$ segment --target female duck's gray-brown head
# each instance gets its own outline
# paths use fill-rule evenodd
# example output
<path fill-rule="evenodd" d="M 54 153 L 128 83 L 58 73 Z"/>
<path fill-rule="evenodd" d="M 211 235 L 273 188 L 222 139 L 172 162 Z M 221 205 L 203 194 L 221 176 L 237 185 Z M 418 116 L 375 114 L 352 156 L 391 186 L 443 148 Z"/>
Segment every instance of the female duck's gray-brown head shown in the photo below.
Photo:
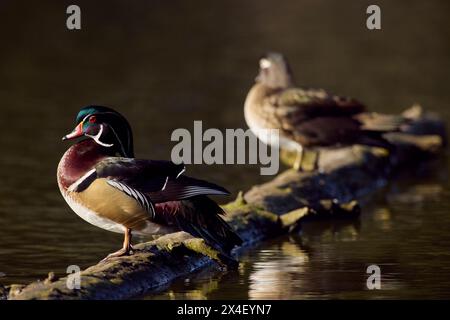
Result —
<path fill-rule="evenodd" d="M 268 87 L 273 89 L 286 88 L 293 86 L 294 82 L 292 72 L 288 62 L 286 58 L 282 54 L 274 52 L 270 52 L 260 58 L 259 63 L 259 73 L 255 80 L 260 83 Z"/>
<path fill-rule="evenodd" d="M 87 106 L 80 110 L 76 118 L 76 127 L 72 132 L 63 137 L 63 140 L 68 140 L 80 137 L 86 137 L 92 139 L 99 145 L 103 147 L 108 148 L 124 157 L 134 157 L 132 130 L 127 120 L 118 112 L 110 108 L 102 106 Z"/>

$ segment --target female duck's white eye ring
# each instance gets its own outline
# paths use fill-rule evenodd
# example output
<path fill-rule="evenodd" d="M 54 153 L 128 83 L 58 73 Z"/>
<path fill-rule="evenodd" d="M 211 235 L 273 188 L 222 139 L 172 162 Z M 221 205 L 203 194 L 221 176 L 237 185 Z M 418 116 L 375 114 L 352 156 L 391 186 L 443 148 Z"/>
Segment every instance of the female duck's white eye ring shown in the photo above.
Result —
<path fill-rule="evenodd" d="M 271 61 L 265 58 L 261 58 L 259 64 L 261 69 L 265 69 L 270 68 L 271 64 L 272 64 Z"/>
<path fill-rule="evenodd" d="M 103 133 L 103 126 L 104 125 L 100 124 L 100 129 L 98 133 L 94 136 L 93 135 L 85 134 L 87 136 L 91 138 L 98 144 L 105 147 L 111 147 L 115 144 L 108 144 L 100 141 L 100 139 Z"/>

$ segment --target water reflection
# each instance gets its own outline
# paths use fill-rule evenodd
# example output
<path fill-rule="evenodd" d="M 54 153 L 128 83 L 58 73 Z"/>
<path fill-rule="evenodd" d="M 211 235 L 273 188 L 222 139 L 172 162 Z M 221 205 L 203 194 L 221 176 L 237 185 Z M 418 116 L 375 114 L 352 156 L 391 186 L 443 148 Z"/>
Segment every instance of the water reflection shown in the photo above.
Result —
<path fill-rule="evenodd" d="M 443 193 L 446 191 L 443 185 L 435 183 L 429 183 L 427 184 L 418 184 L 410 187 L 403 191 L 387 195 L 387 201 L 393 205 L 398 204 L 402 204 L 419 205 L 424 203 L 428 201 L 435 201 L 441 198 Z"/>
<path fill-rule="evenodd" d="M 377 208 L 374 212 L 374 218 L 373 216 L 374 221 L 379 227 L 381 229 L 384 231 L 388 231 L 391 229 L 392 225 L 392 215 L 389 209 L 387 208 Z"/>
<path fill-rule="evenodd" d="M 334 257 L 329 257 L 323 252 L 317 252 L 306 242 L 327 241 L 340 241 L 344 239 L 348 241 L 357 237 L 359 222 L 342 221 L 333 223 L 311 222 L 306 225 L 302 234 L 284 236 L 267 242 L 258 247 L 246 250 L 240 257 L 240 266 L 238 271 L 223 273 L 211 268 L 200 272 L 188 278 L 177 280 L 167 288 L 161 288 L 161 293 L 148 295 L 145 299 L 213 299 L 217 298 L 232 299 L 300 299 L 319 296 L 322 288 L 318 287 L 317 279 L 309 277 L 315 271 L 311 261 L 319 259 L 325 261 L 331 261 Z M 326 281 L 320 281 L 321 285 L 327 286 Z"/>
<path fill-rule="evenodd" d="M 260 250 L 255 258 L 257 262 L 252 265 L 252 270 L 249 279 L 250 282 L 248 294 L 250 299 L 292 299 L 293 296 L 301 295 L 304 289 L 304 280 L 300 277 L 295 276 L 305 273 L 309 259 L 309 255 L 307 251 L 301 248 L 300 244 L 295 242 L 291 237 L 288 241 L 282 242 L 269 249 Z"/>

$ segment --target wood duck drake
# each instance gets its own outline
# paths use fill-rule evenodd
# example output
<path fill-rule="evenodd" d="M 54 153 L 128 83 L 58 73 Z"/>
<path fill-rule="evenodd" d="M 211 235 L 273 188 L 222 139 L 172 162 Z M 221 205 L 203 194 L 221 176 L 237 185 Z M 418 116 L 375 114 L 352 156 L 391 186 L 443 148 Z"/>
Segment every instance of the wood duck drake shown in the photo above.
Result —
<path fill-rule="evenodd" d="M 76 118 L 76 128 L 62 139 L 69 140 L 81 137 L 85 138 L 70 147 L 65 153 L 60 161 L 57 171 L 58 184 L 63 197 L 75 213 L 88 222 L 96 226 L 113 232 L 124 233 L 123 247 L 106 258 L 128 255 L 132 251 L 131 240 L 132 234 L 159 235 L 182 230 L 201 238 L 229 258 L 231 250 L 242 243 L 241 239 L 220 216 L 225 212 L 206 195 L 224 195 L 229 194 L 227 190 L 215 184 L 183 175 L 186 166 L 168 161 L 143 160 L 134 158 L 132 133 L 130 125 L 122 115 L 110 108 L 99 106 L 89 106 L 80 110 Z"/>
<path fill-rule="evenodd" d="M 366 107 L 355 99 L 333 95 L 322 89 L 307 89 L 295 87 L 292 71 L 285 57 L 279 53 L 269 53 L 259 60 L 259 74 L 245 101 L 244 113 L 247 124 L 257 137 L 267 144 L 268 142 L 262 129 L 280 129 L 280 147 L 288 150 L 297 151 L 297 156 L 294 166 L 298 171 L 301 167 L 302 157 L 304 147 L 359 144 L 383 147 L 391 150 L 393 146 L 381 136 L 385 132 L 398 130 L 404 119 L 399 116 L 364 112 Z"/>

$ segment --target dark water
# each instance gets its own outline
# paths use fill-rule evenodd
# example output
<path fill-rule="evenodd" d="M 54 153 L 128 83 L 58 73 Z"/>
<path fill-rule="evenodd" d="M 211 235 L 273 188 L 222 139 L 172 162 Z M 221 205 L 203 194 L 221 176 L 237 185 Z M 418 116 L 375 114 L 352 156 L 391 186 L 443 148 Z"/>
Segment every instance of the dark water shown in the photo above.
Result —
<path fill-rule="evenodd" d="M 121 236 L 90 226 L 70 211 L 57 190 L 55 174 L 57 163 L 68 146 L 59 139 L 73 127 L 76 111 L 85 104 L 102 104 L 115 107 L 127 116 L 134 129 L 137 155 L 144 158 L 168 159 L 171 149 L 170 134 L 176 128 L 193 128 L 193 120 L 203 120 L 204 127 L 227 128 L 245 128 L 242 110 L 244 99 L 256 73 L 258 57 L 268 49 L 282 51 L 290 58 L 298 83 L 353 96 L 367 103 L 373 110 L 396 113 L 417 102 L 449 119 L 450 40 L 449 4 L 445 1 L 376 2 L 382 9 L 382 31 L 370 32 L 365 28 L 365 1 L 283 1 L 149 1 L 132 4 L 112 1 L 98 2 L 79 1 L 82 11 L 82 31 L 70 32 L 65 28 L 65 9 L 69 2 L 4 1 L 0 1 L 0 151 L 0 283 L 25 283 L 44 276 L 51 270 L 63 274 L 68 265 L 90 266 L 121 245 Z M 429 164 L 406 170 L 403 176 L 364 202 L 361 220 L 350 223 L 317 223 L 306 226 L 301 235 L 277 239 L 243 253 L 240 273 L 218 274 L 203 272 L 189 279 L 182 279 L 160 294 L 149 298 L 385 298 L 450 297 L 450 236 L 450 185 L 446 176 L 450 163 L 445 156 Z M 270 178 L 260 176 L 257 166 L 197 166 L 189 166 L 188 172 L 226 186 L 233 194 Z M 371 264 L 379 264 L 382 272 L 382 291 L 368 291 L 365 285 L 365 268 Z"/>

